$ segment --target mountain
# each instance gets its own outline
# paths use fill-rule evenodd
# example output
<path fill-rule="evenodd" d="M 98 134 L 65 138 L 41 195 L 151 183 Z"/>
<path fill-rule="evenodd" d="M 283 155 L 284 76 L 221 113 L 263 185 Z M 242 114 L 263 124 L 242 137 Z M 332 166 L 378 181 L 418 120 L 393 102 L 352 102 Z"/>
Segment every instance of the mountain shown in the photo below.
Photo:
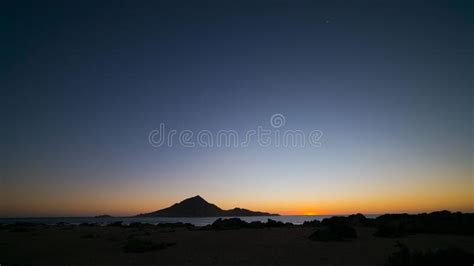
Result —
<path fill-rule="evenodd" d="M 215 205 L 208 202 L 198 195 L 194 197 L 186 199 L 167 208 L 159 210 L 154 212 L 142 214 L 137 215 L 137 217 L 219 217 L 242 216 L 278 216 L 278 214 L 272 214 L 264 212 L 257 212 L 245 209 L 236 208 L 229 210 L 224 210 Z"/>

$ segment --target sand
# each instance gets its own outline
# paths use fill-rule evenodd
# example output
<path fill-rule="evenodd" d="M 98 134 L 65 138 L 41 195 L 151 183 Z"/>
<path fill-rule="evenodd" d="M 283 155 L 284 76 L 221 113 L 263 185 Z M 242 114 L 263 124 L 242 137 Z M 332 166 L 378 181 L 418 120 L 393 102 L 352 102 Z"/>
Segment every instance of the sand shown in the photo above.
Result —
<path fill-rule="evenodd" d="M 474 236 L 464 236 L 420 234 L 399 238 L 379 238 L 372 236 L 375 228 L 357 227 L 358 239 L 338 242 L 322 242 L 312 241 L 307 238 L 316 229 L 304 227 L 268 228 L 258 229 L 241 229 L 217 231 L 191 230 L 184 228 L 149 228 L 145 229 L 101 226 L 47 226 L 41 225 L 25 232 L 14 232 L 4 228 L 0 230 L 0 265 L 7 265 L 382 265 L 388 256 L 396 250 L 395 243 L 400 242 L 412 249 L 430 249 L 452 247 L 458 247 L 474 253 Z M 156 250 L 140 253 L 126 253 L 123 248 L 129 239 L 148 239 L 158 242 L 174 243 L 172 245 L 161 250 Z"/>

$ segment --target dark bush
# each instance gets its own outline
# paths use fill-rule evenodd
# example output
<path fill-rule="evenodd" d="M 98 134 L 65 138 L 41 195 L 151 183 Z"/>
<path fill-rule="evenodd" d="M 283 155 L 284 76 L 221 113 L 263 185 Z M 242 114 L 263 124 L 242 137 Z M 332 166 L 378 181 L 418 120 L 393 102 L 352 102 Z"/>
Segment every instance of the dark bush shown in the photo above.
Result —
<path fill-rule="evenodd" d="M 382 225 L 384 226 L 379 226 L 377 230 L 374 234 L 374 236 L 379 237 L 385 237 L 392 238 L 405 236 L 409 234 L 409 233 L 398 226 L 394 225 L 390 226 L 391 225 Z"/>
<path fill-rule="evenodd" d="M 238 218 L 231 218 L 225 219 L 219 218 L 210 225 L 202 228 L 202 230 L 225 230 L 230 229 L 253 228 L 273 228 L 277 227 L 294 226 L 290 223 L 284 223 L 280 221 L 276 221 L 269 218 L 265 224 L 259 221 L 253 221 L 255 222 L 248 223 Z"/>
<path fill-rule="evenodd" d="M 33 227 L 17 226 L 13 226 L 15 227 L 11 227 L 10 232 L 15 232 L 19 233 L 24 232 L 31 232 L 35 229 Z"/>
<path fill-rule="evenodd" d="M 264 228 L 265 226 L 265 224 L 259 221 L 254 221 L 248 224 L 249 228 Z"/>
<path fill-rule="evenodd" d="M 136 238 L 128 240 L 123 248 L 125 252 L 136 253 L 141 253 L 150 251 L 159 250 L 163 249 L 172 245 L 171 243 L 163 242 L 159 243 L 151 240 L 135 239 Z"/>
<path fill-rule="evenodd" d="M 327 226 L 338 225 L 350 225 L 354 226 L 359 225 L 367 225 L 368 223 L 368 219 L 363 215 L 359 213 L 357 214 L 351 215 L 347 217 L 341 216 L 335 216 L 328 218 L 326 218 L 321 221 L 321 225 Z"/>
<path fill-rule="evenodd" d="M 350 239 L 357 238 L 357 234 L 354 228 L 351 227 L 346 225 L 331 225 L 333 226 L 329 226 L 323 227 L 317 230 L 312 234 L 308 238 L 315 241 L 340 241 L 346 239 Z"/>
<path fill-rule="evenodd" d="M 338 241 L 342 240 L 342 238 L 334 232 L 327 227 L 325 227 L 320 229 L 319 229 L 313 233 L 309 236 L 309 239 L 315 241 Z"/>
<path fill-rule="evenodd" d="M 332 216 L 334 217 L 325 218 L 321 221 L 321 225 L 324 226 L 342 225 L 344 225 L 348 224 L 347 217 L 337 216 Z"/>
<path fill-rule="evenodd" d="M 237 229 L 247 227 L 248 223 L 238 218 L 235 218 L 225 219 L 220 218 L 218 219 L 212 223 L 211 228 L 217 230 Z"/>
<path fill-rule="evenodd" d="M 41 226 L 41 224 L 38 224 L 26 222 L 17 222 L 13 224 L 12 224 L 9 226 L 10 230 L 10 232 L 30 232 L 34 231 L 37 226 Z"/>
<path fill-rule="evenodd" d="M 118 221 L 110 223 L 106 226 L 115 227 L 121 227 L 123 226 L 123 222 L 121 221 Z"/>
<path fill-rule="evenodd" d="M 92 227 L 100 225 L 96 223 L 88 223 L 87 222 L 79 224 L 79 226 L 88 227 Z"/>
<path fill-rule="evenodd" d="M 366 225 L 368 224 L 368 220 L 363 214 L 359 213 L 355 214 L 348 216 L 348 220 L 351 225 Z"/>
<path fill-rule="evenodd" d="M 160 223 L 156 225 L 156 227 L 163 228 L 184 228 L 191 229 L 195 227 L 193 224 L 189 223 L 175 222 L 177 223 Z"/>
<path fill-rule="evenodd" d="M 83 237 L 81 238 L 88 239 L 100 238 L 100 235 L 98 234 L 91 233 L 87 233 L 81 236 Z"/>
<path fill-rule="evenodd" d="M 321 222 L 318 220 L 313 220 L 311 221 L 307 221 L 303 222 L 302 226 L 309 227 L 316 227 L 321 225 Z"/>
<path fill-rule="evenodd" d="M 384 237 L 396 237 L 419 233 L 453 234 L 468 235 L 474 235 L 474 214 L 452 213 L 448 211 L 441 211 L 428 214 L 424 213 L 415 215 L 401 214 L 388 214 L 380 216 L 375 219 L 374 223 L 378 230 L 374 235 Z"/>
<path fill-rule="evenodd" d="M 280 221 L 276 221 L 271 219 L 268 219 L 266 225 L 268 227 L 284 227 L 285 225 L 284 223 Z"/>
<path fill-rule="evenodd" d="M 133 228 L 141 228 L 145 226 L 145 224 L 138 222 L 133 222 L 129 224 L 128 227 Z"/>
<path fill-rule="evenodd" d="M 466 251 L 456 248 L 439 249 L 434 251 L 430 250 L 425 252 L 419 251 L 411 251 L 405 246 L 397 243 L 399 250 L 394 253 L 388 257 L 387 261 L 385 262 L 385 266 L 434 266 L 457 265 L 464 266 L 462 265 L 471 266 L 474 260 L 474 255 Z"/>
<path fill-rule="evenodd" d="M 131 223 L 127 226 L 125 227 L 131 228 L 135 228 L 141 231 L 154 230 L 155 228 L 155 226 L 151 224 L 146 223 L 134 222 L 135 223 Z"/>

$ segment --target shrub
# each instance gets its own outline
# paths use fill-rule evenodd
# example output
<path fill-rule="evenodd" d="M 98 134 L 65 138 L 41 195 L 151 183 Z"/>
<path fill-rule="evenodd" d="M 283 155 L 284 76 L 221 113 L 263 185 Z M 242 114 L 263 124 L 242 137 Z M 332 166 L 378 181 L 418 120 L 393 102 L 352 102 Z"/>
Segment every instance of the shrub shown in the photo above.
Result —
<path fill-rule="evenodd" d="M 192 224 L 190 223 L 176 222 L 174 223 L 159 223 L 155 226 L 158 228 L 181 228 L 194 229 L 195 226 Z"/>
<path fill-rule="evenodd" d="M 126 242 L 126 243 L 124 247 L 124 251 L 126 252 L 135 253 L 140 253 L 157 250 L 161 250 L 173 244 L 165 242 L 163 242 L 159 243 L 151 240 L 135 239 L 131 239 Z"/>
<path fill-rule="evenodd" d="M 280 221 L 276 221 L 271 219 L 267 219 L 267 221 L 266 226 L 269 227 L 284 227 L 285 225 L 284 223 Z"/>
<path fill-rule="evenodd" d="M 380 226 L 376 232 L 373 235 L 377 237 L 387 237 L 391 238 L 400 237 L 408 235 L 408 232 L 404 230 L 398 226 L 394 225 L 382 225 L 384 226 Z"/>
<path fill-rule="evenodd" d="M 467 235 L 474 235 L 474 214 L 453 213 L 446 211 L 439 211 L 441 212 L 425 213 L 415 215 L 401 214 L 387 214 L 380 216 L 375 219 L 374 223 L 379 230 L 373 235 L 384 237 L 395 237 L 418 233 L 452 234 Z"/>
<path fill-rule="evenodd" d="M 39 226 L 39 224 L 30 223 L 26 222 L 17 222 L 17 223 L 10 225 L 10 232 L 31 232 L 35 230 L 36 226 Z"/>
<path fill-rule="evenodd" d="M 87 239 L 100 238 L 100 235 L 99 234 L 89 233 L 85 233 L 87 234 L 83 234 L 82 237 L 82 238 Z"/>
<path fill-rule="evenodd" d="M 309 227 L 316 227 L 321 225 L 321 222 L 318 220 L 313 220 L 311 221 L 307 221 L 303 222 L 302 226 Z"/>
<path fill-rule="evenodd" d="M 212 223 L 211 228 L 214 229 L 218 230 L 231 229 L 238 229 L 246 227 L 248 224 L 244 221 L 238 218 L 235 218 L 225 219 L 220 218 L 218 219 Z"/>
<path fill-rule="evenodd" d="M 110 223 L 106 226 L 115 227 L 123 227 L 123 222 L 121 221 L 117 221 L 115 222 Z"/>
<path fill-rule="evenodd" d="M 474 260 L 474 255 L 466 251 L 456 248 L 439 249 L 434 251 L 430 250 L 425 252 L 419 251 L 411 251 L 405 246 L 399 243 L 397 245 L 399 250 L 394 253 L 388 257 L 387 261 L 385 262 L 385 266 L 428 266 L 463 265 L 470 266 Z"/>
<path fill-rule="evenodd" d="M 88 223 L 87 222 L 79 224 L 79 226 L 88 227 L 92 227 L 100 225 L 96 223 Z"/>
<path fill-rule="evenodd" d="M 346 239 L 357 238 L 357 234 L 354 228 L 351 227 L 346 225 L 334 225 L 332 226 L 322 227 L 309 236 L 309 240 L 310 239 L 314 241 L 340 241 Z"/>

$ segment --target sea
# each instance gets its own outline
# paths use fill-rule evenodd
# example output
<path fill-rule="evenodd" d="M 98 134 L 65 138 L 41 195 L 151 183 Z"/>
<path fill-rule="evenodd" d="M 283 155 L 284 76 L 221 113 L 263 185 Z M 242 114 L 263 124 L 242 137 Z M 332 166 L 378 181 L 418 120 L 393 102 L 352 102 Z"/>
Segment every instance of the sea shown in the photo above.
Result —
<path fill-rule="evenodd" d="M 93 223 L 104 225 L 120 221 L 124 224 L 128 224 L 136 222 L 151 224 L 170 223 L 174 223 L 179 222 L 192 224 L 196 226 L 205 226 L 211 224 L 218 219 L 219 217 L 189 217 L 190 218 L 182 217 L 40 217 L 33 218 L 0 218 L 0 224 L 11 224 L 21 222 L 49 224 L 67 223 L 70 224 Z M 332 217 L 338 215 L 298 215 L 296 216 L 257 216 L 235 217 L 220 217 L 220 218 L 238 218 L 244 221 L 249 222 L 258 221 L 265 222 L 269 219 L 286 223 L 291 223 L 295 225 L 300 225 L 307 221 L 319 220 L 320 221 L 326 218 Z M 376 218 L 378 215 L 364 215 L 368 218 Z"/>

